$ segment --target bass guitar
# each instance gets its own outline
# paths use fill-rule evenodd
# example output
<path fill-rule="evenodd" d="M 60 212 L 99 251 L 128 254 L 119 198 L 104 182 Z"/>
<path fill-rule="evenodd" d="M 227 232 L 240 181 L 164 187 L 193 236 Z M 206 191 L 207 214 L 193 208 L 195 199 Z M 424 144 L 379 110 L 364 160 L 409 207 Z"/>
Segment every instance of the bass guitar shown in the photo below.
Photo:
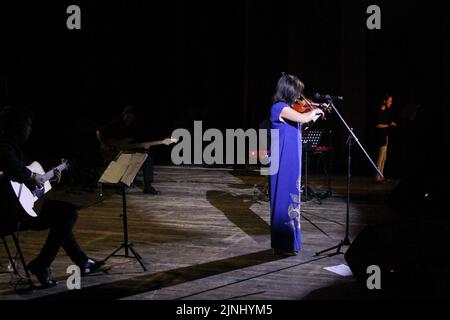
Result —
<path fill-rule="evenodd" d="M 147 151 L 151 147 L 159 145 L 168 145 L 179 142 L 174 138 L 167 138 L 163 140 L 159 141 L 152 141 L 144 142 L 132 143 L 133 139 L 132 138 L 120 139 L 122 140 L 111 139 L 107 140 L 100 149 L 100 153 L 103 159 L 107 162 L 113 161 L 120 152 L 121 151 L 142 150 Z"/>

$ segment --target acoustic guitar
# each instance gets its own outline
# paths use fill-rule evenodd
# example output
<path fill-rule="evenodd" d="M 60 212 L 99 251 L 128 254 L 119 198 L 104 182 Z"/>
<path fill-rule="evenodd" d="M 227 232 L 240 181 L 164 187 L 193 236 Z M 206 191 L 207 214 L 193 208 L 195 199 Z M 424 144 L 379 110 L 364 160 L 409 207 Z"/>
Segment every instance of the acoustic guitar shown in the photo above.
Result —
<path fill-rule="evenodd" d="M 6 192 L 13 197 L 12 202 L 16 203 L 15 207 L 21 209 L 18 214 L 23 217 L 20 218 L 38 217 L 37 216 L 41 206 L 41 201 L 39 201 L 52 187 L 49 181 L 54 178 L 54 168 L 46 173 L 38 162 L 34 162 L 26 167 L 34 173 L 44 175 L 44 186 L 41 188 L 28 186 L 24 183 L 15 182 L 11 180 L 9 184 L 13 192 Z M 63 160 L 61 164 L 55 168 L 61 173 L 69 168 L 67 161 Z"/>

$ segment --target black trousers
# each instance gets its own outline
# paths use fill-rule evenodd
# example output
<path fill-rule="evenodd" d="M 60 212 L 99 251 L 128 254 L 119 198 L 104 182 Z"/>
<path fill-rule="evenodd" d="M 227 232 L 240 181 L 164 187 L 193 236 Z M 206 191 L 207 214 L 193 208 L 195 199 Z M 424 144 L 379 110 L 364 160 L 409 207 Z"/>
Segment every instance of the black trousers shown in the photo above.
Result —
<path fill-rule="evenodd" d="M 67 202 L 51 200 L 46 200 L 43 206 L 41 213 L 35 218 L 31 218 L 22 222 L 20 226 L 20 230 L 31 230 L 40 231 L 49 229 L 49 233 L 45 243 L 39 254 L 32 263 L 44 268 L 49 267 L 55 258 L 61 246 L 76 265 L 82 264 L 87 258 L 86 254 L 82 251 L 75 238 L 72 231 L 76 222 L 78 213 L 75 206 Z"/>
<path fill-rule="evenodd" d="M 144 181 L 144 189 L 150 188 L 154 180 L 154 172 L 153 165 L 154 161 L 152 156 L 150 155 L 148 155 L 148 156 L 142 167 L 143 171 Z"/>

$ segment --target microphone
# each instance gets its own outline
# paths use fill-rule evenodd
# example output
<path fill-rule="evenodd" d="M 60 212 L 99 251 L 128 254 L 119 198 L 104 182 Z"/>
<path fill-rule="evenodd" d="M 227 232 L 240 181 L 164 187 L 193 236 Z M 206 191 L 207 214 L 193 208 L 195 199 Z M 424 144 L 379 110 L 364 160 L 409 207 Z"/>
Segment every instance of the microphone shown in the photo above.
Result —
<path fill-rule="evenodd" d="M 324 94 L 316 93 L 314 95 L 314 99 L 319 100 L 331 101 L 336 100 L 343 100 L 343 97 L 341 96 L 332 96 L 328 94 Z"/>

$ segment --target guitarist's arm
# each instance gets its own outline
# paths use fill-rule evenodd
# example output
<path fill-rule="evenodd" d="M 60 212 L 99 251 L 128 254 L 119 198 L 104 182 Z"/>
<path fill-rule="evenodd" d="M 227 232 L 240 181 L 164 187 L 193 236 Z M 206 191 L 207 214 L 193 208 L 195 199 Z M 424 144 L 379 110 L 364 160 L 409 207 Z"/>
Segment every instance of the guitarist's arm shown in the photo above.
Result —
<path fill-rule="evenodd" d="M 120 138 L 122 139 L 108 138 L 103 132 L 102 134 L 102 130 L 97 130 L 96 133 L 97 140 L 101 143 L 101 148 L 107 149 L 105 148 L 120 148 L 125 146 L 130 142 L 134 140 L 133 138 Z"/>
<path fill-rule="evenodd" d="M 11 180 L 21 183 L 25 183 L 30 185 L 34 185 L 39 187 L 43 186 L 44 182 L 44 178 L 42 175 L 31 172 L 26 166 L 23 160 L 18 157 L 17 152 L 11 145 L 5 144 L 0 144 L 0 151 L 1 155 L 0 160 L 0 166 L 5 175 Z"/>

